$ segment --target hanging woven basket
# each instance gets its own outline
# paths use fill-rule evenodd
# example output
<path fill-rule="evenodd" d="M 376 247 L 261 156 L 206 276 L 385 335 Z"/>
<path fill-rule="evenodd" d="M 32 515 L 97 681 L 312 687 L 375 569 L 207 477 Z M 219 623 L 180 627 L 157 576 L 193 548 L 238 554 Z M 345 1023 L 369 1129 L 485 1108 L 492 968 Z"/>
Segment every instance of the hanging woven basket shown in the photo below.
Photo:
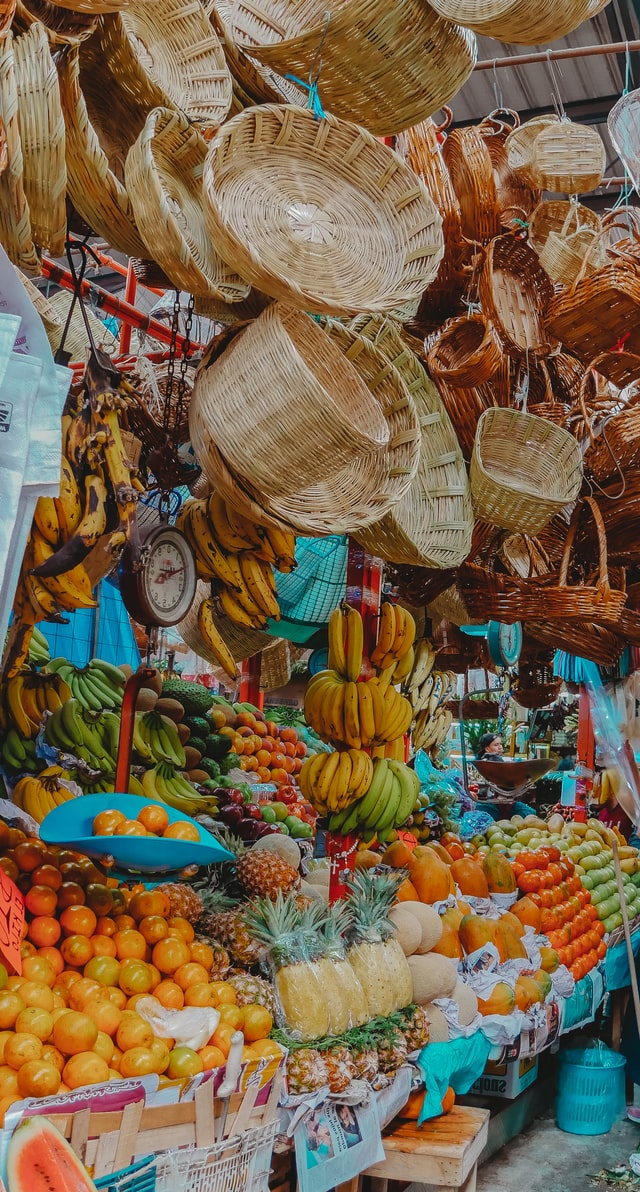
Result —
<path fill-rule="evenodd" d="M 243 99 L 242 107 L 251 106 L 256 103 L 292 103 L 302 107 L 306 106 L 306 93 L 292 81 L 284 76 L 278 74 L 252 57 L 239 47 L 234 37 L 232 15 L 232 0 L 215 0 L 211 14 L 211 19 L 221 41 L 229 67 L 234 79 L 234 90 L 239 89 Z"/>
<path fill-rule="evenodd" d="M 535 117 L 523 124 L 519 124 L 507 137 L 505 141 L 505 152 L 508 166 L 530 186 L 536 187 L 536 181 L 533 169 L 534 148 L 538 135 L 545 129 L 559 124 L 559 117 L 554 114 L 540 116 Z"/>
<path fill-rule="evenodd" d="M 485 250 L 485 259 L 479 283 L 479 296 L 483 311 L 494 327 L 507 351 L 514 356 L 528 358 L 529 353 L 544 356 L 552 349 L 544 321 L 544 317 L 554 296 L 553 284 L 541 265 L 536 254 L 526 241 L 510 234 L 494 238 Z"/>
<path fill-rule="evenodd" d="M 24 185 L 24 161 L 19 126 L 18 97 L 12 36 L 9 32 L 0 46 L 0 115 L 6 140 L 7 164 L 0 176 L 0 242 L 14 264 L 29 274 L 40 273 L 40 265 L 33 239 L 29 208 Z"/>
<path fill-rule="evenodd" d="M 436 276 L 443 251 L 441 220 L 434 203 L 414 174 L 387 148 L 365 130 L 328 115 L 319 126 L 312 112 L 293 107 L 265 105 L 250 109 L 227 122 L 211 144 L 204 169 L 205 212 L 210 235 L 224 259 L 263 292 L 308 312 L 338 314 L 394 310 L 419 297 Z"/>
<path fill-rule="evenodd" d="M 534 142 L 531 164 L 529 170 L 534 183 L 544 190 L 569 194 L 584 193 L 594 189 L 600 184 L 606 168 L 606 160 L 604 144 L 596 129 L 589 125 L 580 125 L 563 119 L 558 123 L 542 129 Z"/>
<path fill-rule="evenodd" d="M 43 23 L 50 44 L 54 49 L 67 45 L 76 46 L 92 36 L 97 26 L 97 15 L 72 11 L 49 0 L 18 0 L 15 11 L 14 32 L 26 31 L 35 23 Z"/>
<path fill-rule="evenodd" d="M 586 364 L 598 358 L 597 371 L 621 389 L 640 377 L 640 269 L 621 262 L 606 266 L 587 277 L 579 277 L 571 288 L 557 295 L 546 311 L 545 321 L 549 333 L 560 341 Z"/>
<path fill-rule="evenodd" d="M 462 233 L 470 241 L 485 243 L 501 232 L 501 218 L 492 160 L 487 143 L 478 127 L 472 125 L 449 131 L 443 144 L 443 155 L 461 211 Z"/>
<path fill-rule="evenodd" d="M 498 370 L 502 360 L 502 350 L 496 333 L 484 314 L 478 312 L 451 320 L 444 326 L 439 336 L 428 351 L 427 362 L 430 374 L 433 378 L 455 388 L 474 387 L 490 380 Z"/>
<path fill-rule="evenodd" d="M 29 207 L 32 237 L 39 248 L 48 250 L 54 258 L 63 254 L 66 234 L 66 196 L 67 178 L 65 162 L 65 131 L 60 99 L 58 78 L 44 26 L 36 23 L 25 33 L 13 41 L 14 63 L 23 164 L 23 178 L 25 194 Z"/>
<path fill-rule="evenodd" d="M 529 635 L 542 645 L 592 661 L 599 666 L 613 666 L 621 656 L 625 647 L 625 642 L 622 636 L 594 623 L 575 621 L 535 622 L 526 622 L 524 627 Z"/>
<path fill-rule="evenodd" d="M 541 192 L 527 183 L 509 164 L 506 151 L 506 140 L 511 131 L 519 126 L 520 122 L 518 114 L 509 109 L 497 109 L 485 118 L 479 125 L 479 131 L 485 141 L 491 160 L 502 228 L 510 230 L 519 230 L 541 199 Z"/>
<path fill-rule="evenodd" d="M 606 250 L 600 234 L 602 226 L 598 214 L 581 204 L 562 200 L 548 200 L 540 204 L 533 212 L 529 220 L 528 233 L 529 242 L 537 253 L 541 264 L 551 279 L 558 284 L 572 285 L 580 273 L 587 255 L 586 276 L 590 275 L 605 264 Z"/>
<path fill-rule="evenodd" d="M 637 192 L 640 184 L 640 143 L 638 139 L 638 121 L 640 117 L 640 89 L 635 89 L 622 96 L 611 109 L 606 122 L 610 138 L 614 148 L 629 173 Z"/>
<path fill-rule="evenodd" d="M 541 0 L 533 6 L 528 0 L 437 0 L 432 6 L 449 20 L 457 21 L 486 37 L 493 37 L 503 42 L 526 45 L 545 45 L 566 36 L 605 7 L 607 0 L 573 0 L 560 6 L 552 0 Z"/>

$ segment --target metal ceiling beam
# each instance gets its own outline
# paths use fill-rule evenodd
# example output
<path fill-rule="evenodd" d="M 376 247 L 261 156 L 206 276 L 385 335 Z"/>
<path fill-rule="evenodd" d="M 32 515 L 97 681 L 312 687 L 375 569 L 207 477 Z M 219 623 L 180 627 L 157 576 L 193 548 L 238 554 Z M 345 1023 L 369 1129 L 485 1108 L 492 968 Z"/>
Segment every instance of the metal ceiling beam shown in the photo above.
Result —
<path fill-rule="evenodd" d="M 566 114 L 570 119 L 585 124 L 605 124 L 610 111 L 619 98 L 619 94 L 609 95 L 610 96 L 594 97 L 579 101 L 564 103 L 563 107 Z M 548 114 L 552 109 L 552 105 L 548 103 L 544 106 L 522 109 L 518 109 L 521 123 L 538 116 Z M 478 117 L 453 121 L 452 127 L 463 127 L 478 124 Z"/>

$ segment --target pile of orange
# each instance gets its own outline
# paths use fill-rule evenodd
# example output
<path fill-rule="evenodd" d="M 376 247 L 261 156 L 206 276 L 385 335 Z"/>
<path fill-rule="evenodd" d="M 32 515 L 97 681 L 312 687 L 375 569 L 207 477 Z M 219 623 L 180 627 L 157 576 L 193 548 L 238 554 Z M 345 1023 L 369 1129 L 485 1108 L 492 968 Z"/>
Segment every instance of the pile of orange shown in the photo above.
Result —
<path fill-rule="evenodd" d="M 17 883 L 24 895 L 26 915 L 22 948 L 23 974 L 9 977 L 0 965 L 0 1123 L 8 1106 L 25 1097 L 49 1096 L 85 1085 L 155 1073 L 164 1081 L 184 1078 L 226 1063 L 234 1031 L 241 1030 L 245 1036 L 244 1060 L 280 1057 L 277 1045 L 267 1038 L 273 1024 L 269 1011 L 261 1005 L 238 1006 L 233 986 L 210 978 L 215 954 L 206 943 L 196 940 L 192 923 L 172 914 L 169 900 L 163 891 L 120 887 L 114 878 L 105 880 L 91 861 L 68 850 L 54 850 L 0 822 L 0 865 Z M 219 1010 L 219 1025 L 205 1047 L 197 1052 L 156 1036 L 136 1007 L 141 997 L 150 995 L 167 1010 L 206 1006 Z"/>
<path fill-rule="evenodd" d="M 230 737 L 233 751 L 240 756 L 240 768 L 245 771 L 254 772 L 262 782 L 287 783 L 300 772 L 307 749 L 306 744 L 299 740 L 295 728 L 278 725 L 250 712 L 239 712 L 233 725 L 228 725 L 223 711 L 214 708 L 210 714 L 218 734 Z"/>
<path fill-rule="evenodd" d="M 135 819 L 129 819 L 121 811 L 111 808 L 99 813 L 93 820 L 92 833 L 96 836 L 114 835 L 119 836 L 150 836 L 196 842 L 200 841 L 200 834 L 195 824 L 186 820 L 169 821 L 169 817 L 165 809 L 158 804 L 150 803 L 144 805 Z"/>

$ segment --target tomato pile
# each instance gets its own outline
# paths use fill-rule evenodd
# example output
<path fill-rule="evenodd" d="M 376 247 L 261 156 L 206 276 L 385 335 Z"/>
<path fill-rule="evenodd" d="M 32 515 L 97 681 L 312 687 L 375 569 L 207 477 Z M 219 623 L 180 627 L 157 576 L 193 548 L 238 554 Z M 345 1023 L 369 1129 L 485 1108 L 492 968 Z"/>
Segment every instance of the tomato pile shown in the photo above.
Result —
<path fill-rule="evenodd" d="M 606 952 L 604 924 L 599 920 L 597 907 L 592 904 L 589 891 L 584 889 L 573 862 L 553 846 L 534 851 L 521 851 L 512 863 L 519 889 L 540 911 L 540 929 L 558 953 L 560 963 L 567 966 L 576 980 L 581 979 L 604 958 Z"/>
<path fill-rule="evenodd" d="M 299 739 L 295 728 L 276 725 L 275 721 L 265 720 L 261 713 L 239 712 L 232 724 L 227 723 L 229 715 L 215 707 L 211 710 L 210 717 L 219 735 L 231 737 L 233 752 L 240 757 L 239 766 L 242 771 L 255 773 L 261 782 L 287 783 L 300 772 L 303 760 L 307 753 L 307 745 Z"/>

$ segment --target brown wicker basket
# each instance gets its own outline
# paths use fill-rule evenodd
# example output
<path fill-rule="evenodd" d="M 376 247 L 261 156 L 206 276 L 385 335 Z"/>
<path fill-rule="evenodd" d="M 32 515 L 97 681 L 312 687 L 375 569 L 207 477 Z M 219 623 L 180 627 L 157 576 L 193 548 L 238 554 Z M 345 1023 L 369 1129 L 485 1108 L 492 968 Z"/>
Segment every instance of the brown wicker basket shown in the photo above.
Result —
<path fill-rule="evenodd" d="M 526 622 L 525 628 L 528 634 L 542 645 L 587 659 L 601 666 L 611 666 L 619 659 L 625 647 L 625 642 L 622 636 L 594 623 L 576 621 L 532 622 Z"/>
<path fill-rule="evenodd" d="M 143 355 L 136 363 L 136 388 L 148 412 L 158 425 L 162 425 L 166 413 L 167 395 L 166 391 L 169 375 L 167 363 L 153 364 Z M 168 429 L 174 439 L 179 443 L 187 441 L 189 432 L 188 427 L 188 411 L 195 380 L 194 369 L 186 369 L 185 382 L 180 419 L 178 422 L 177 399 L 177 379 L 175 375 L 169 398 Z M 208 482 L 205 481 L 206 493 L 210 492 Z M 202 494 L 195 493 L 192 486 L 192 494 L 198 496 Z"/>
<path fill-rule="evenodd" d="M 518 685 L 512 693 L 514 700 L 522 707 L 529 709 L 536 709 L 545 707 L 554 702 L 559 696 L 562 686 L 562 679 L 554 676 L 553 667 L 539 662 L 520 664 L 518 672 Z"/>
<path fill-rule="evenodd" d="M 15 12 L 14 31 L 27 30 L 37 21 L 44 25 L 49 42 L 53 48 L 69 45 L 76 46 L 92 36 L 97 26 L 97 16 L 86 13 L 81 13 L 64 8 L 51 0 L 18 0 Z"/>
<path fill-rule="evenodd" d="M 636 390 L 631 401 L 622 409 L 605 420 L 598 429 L 597 438 L 587 449 L 584 456 L 585 466 L 598 481 L 602 481 L 616 474 L 626 473 L 630 468 L 636 468 L 640 459 L 640 394 Z"/>
<path fill-rule="evenodd" d="M 563 285 L 572 285 L 580 274 L 585 258 L 589 254 L 585 274 L 590 275 L 605 264 L 606 250 L 599 235 L 602 226 L 598 214 L 581 204 L 562 200 L 550 200 L 541 203 L 530 216 L 528 231 L 529 241 L 538 254 L 541 264 L 553 281 Z M 595 237 L 599 241 L 590 253 Z"/>
<path fill-rule="evenodd" d="M 272 640 L 272 644 L 261 651 L 260 670 L 260 690 L 270 692 L 285 686 L 289 682 L 291 675 L 291 654 L 289 642 L 284 639 Z"/>
<path fill-rule="evenodd" d="M 543 129 L 535 140 L 530 172 L 534 184 L 547 191 L 570 194 L 584 193 L 594 189 L 600 184 L 606 167 L 605 146 L 595 127 L 573 123 L 563 119 L 558 123 Z"/>
<path fill-rule="evenodd" d="M 537 188 L 536 176 L 532 171 L 535 142 L 540 132 L 559 123 L 559 118 L 553 114 L 536 117 L 517 127 L 507 136 L 505 143 L 505 150 L 508 166 L 532 188 Z"/>
<path fill-rule="evenodd" d="M 448 133 L 443 146 L 443 155 L 460 208 L 463 234 L 470 241 L 485 243 L 501 232 L 501 216 L 492 160 L 486 140 L 479 128 L 474 126 L 453 129 Z"/>
<path fill-rule="evenodd" d="M 0 5 L 0 37 L 4 36 L 11 26 L 16 8 L 16 0 L 1 0 Z"/>
<path fill-rule="evenodd" d="M 441 219 L 424 186 L 394 153 L 363 129 L 328 116 L 318 125 L 312 112 L 289 106 L 265 105 L 247 110 L 226 123 L 210 146 L 204 170 L 205 211 L 209 232 L 221 255 L 260 290 L 308 312 L 355 315 L 363 311 L 390 311 L 420 297 L 437 273 L 443 251 Z"/>
<path fill-rule="evenodd" d="M 527 357 L 529 353 L 540 355 L 549 354 L 551 346 L 543 319 L 554 296 L 553 284 L 542 267 L 536 254 L 526 241 L 512 234 L 507 234 L 496 238 L 488 245 L 479 284 L 479 297 L 484 312 L 495 328 L 506 350 L 516 357 Z"/>
<path fill-rule="evenodd" d="M 502 351 L 497 335 L 486 317 L 480 312 L 448 321 L 443 328 L 439 336 L 428 351 L 427 364 L 432 378 L 455 388 L 474 387 L 490 380 L 498 370 L 502 360 Z"/>
<path fill-rule="evenodd" d="M 509 164 L 506 151 L 506 138 L 513 129 L 519 126 L 519 115 L 508 109 L 498 109 L 485 118 L 479 126 L 479 131 L 485 140 L 491 159 L 502 227 L 511 230 L 519 230 L 541 199 L 540 191 L 530 186 Z"/>
<path fill-rule="evenodd" d="M 619 263 L 606 266 L 590 276 L 577 280 L 573 287 L 557 296 L 547 309 L 545 319 L 548 331 L 587 364 L 599 356 L 598 372 L 621 388 L 633 382 L 640 374 L 640 272 L 630 268 L 628 264 Z"/>
<path fill-rule="evenodd" d="M 65 128 L 60 102 L 58 78 L 44 26 L 35 22 L 29 30 L 13 41 L 14 64 L 18 103 L 18 113 L 24 168 L 23 178 L 25 193 L 29 208 L 33 241 L 40 249 L 47 249 L 54 258 L 63 254 L 66 231 L 66 197 L 67 179 L 65 161 Z"/>
<path fill-rule="evenodd" d="M 0 45 L 0 113 L 6 138 L 7 154 L 7 167 L 0 175 L 0 242 L 14 264 L 29 274 L 36 274 L 40 272 L 39 258 L 33 241 L 29 208 L 24 186 L 24 162 L 19 127 L 17 84 L 14 62 L 13 40 L 10 31 Z"/>
<path fill-rule="evenodd" d="M 486 411 L 479 420 L 470 472 L 472 494 L 477 514 L 498 527 L 536 535 L 556 513 L 576 499 L 582 483 L 582 461 L 577 441 L 565 431 L 549 422 L 518 411 L 494 408 Z"/>
<path fill-rule="evenodd" d="M 434 7 L 450 20 L 458 21 L 486 37 L 492 37 L 504 42 L 527 45 L 545 45 L 569 34 L 586 20 L 595 15 L 605 6 L 607 0 L 575 0 L 560 6 L 549 0 L 532 5 L 526 0 L 436 0 Z"/>
<path fill-rule="evenodd" d="M 481 415 L 495 404 L 495 397 L 491 390 L 491 383 L 475 388 L 461 388 L 450 386 L 440 378 L 433 378 L 445 409 L 448 414 L 461 447 L 464 459 L 469 462 L 473 453 L 476 430 Z"/>
<path fill-rule="evenodd" d="M 233 6 L 233 35 L 240 48 L 282 75 L 291 74 L 305 80 L 313 77 L 321 57 L 320 97 L 325 109 L 339 117 L 356 122 L 378 136 L 393 135 L 420 122 L 447 104 L 468 78 L 475 63 L 476 49 L 475 36 L 460 26 L 444 20 L 420 0 L 348 0 L 332 10 L 329 22 L 325 4 L 274 4 L 272 0 L 241 0 Z"/>

